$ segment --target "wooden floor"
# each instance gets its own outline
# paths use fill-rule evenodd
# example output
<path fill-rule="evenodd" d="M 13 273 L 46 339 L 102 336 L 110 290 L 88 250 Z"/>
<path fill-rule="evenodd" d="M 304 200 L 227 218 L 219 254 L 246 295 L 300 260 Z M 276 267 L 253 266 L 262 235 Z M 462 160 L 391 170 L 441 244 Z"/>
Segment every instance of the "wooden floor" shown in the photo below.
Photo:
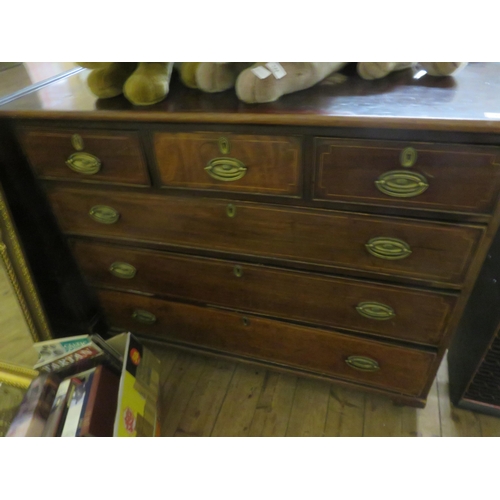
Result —
<path fill-rule="evenodd" d="M 500 419 L 455 408 L 450 403 L 448 395 L 448 378 L 446 360 L 442 365 L 431 391 L 426 408 L 422 409 L 395 406 L 388 398 L 342 388 L 336 385 L 283 374 L 252 367 L 246 364 L 197 355 L 171 348 L 158 350 L 157 344 L 153 344 L 162 362 L 162 436 L 272 436 L 359 437 L 363 436 L 394 437 L 431 437 L 435 436 L 452 437 L 500 437 Z"/>

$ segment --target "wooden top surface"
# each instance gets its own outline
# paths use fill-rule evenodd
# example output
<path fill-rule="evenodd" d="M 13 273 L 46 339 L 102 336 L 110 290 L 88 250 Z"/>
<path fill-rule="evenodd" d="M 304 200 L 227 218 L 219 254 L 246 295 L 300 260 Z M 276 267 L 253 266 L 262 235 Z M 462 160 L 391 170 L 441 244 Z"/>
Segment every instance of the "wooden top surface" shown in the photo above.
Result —
<path fill-rule="evenodd" d="M 277 103 L 248 105 L 238 101 L 233 90 L 217 94 L 207 94 L 184 87 L 174 75 L 169 95 L 162 103 L 147 107 L 132 106 L 123 96 L 105 100 L 97 99 L 88 89 L 85 82 L 89 71 L 83 71 L 58 81 L 0 107 L 0 118 L 25 118 L 32 119 L 122 121 L 168 123 L 205 123 L 355 127 L 395 128 L 498 133 L 500 129 L 500 63 L 472 63 L 454 78 L 436 78 L 410 70 L 399 72 L 377 81 L 363 81 L 350 67 L 343 73 L 344 79 L 336 77 L 313 88 L 281 98 Z"/>

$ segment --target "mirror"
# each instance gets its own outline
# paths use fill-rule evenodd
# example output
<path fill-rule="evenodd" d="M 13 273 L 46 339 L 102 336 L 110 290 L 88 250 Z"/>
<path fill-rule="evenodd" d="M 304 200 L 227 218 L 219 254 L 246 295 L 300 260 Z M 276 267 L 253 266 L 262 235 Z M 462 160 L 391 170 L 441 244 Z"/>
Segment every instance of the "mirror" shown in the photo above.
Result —
<path fill-rule="evenodd" d="M 35 341 L 47 340 L 51 338 L 49 326 L 35 287 L 14 226 L 9 209 L 6 203 L 3 191 L 0 187 L 0 361 L 23 366 L 31 368 L 37 359 L 35 350 L 31 347 Z"/>

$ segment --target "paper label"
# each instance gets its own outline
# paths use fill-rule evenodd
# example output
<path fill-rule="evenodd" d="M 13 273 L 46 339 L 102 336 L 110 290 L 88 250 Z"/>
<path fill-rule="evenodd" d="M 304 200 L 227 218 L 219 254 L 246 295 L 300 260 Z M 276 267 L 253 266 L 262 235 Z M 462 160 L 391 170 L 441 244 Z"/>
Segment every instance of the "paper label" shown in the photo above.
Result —
<path fill-rule="evenodd" d="M 271 71 L 273 75 L 276 79 L 280 79 L 284 77 L 287 74 L 285 70 L 280 63 L 276 62 L 268 62 L 267 64 L 266 62 L 266 67 Z"/>
<path fill-rule="evenodd" d="M 261 80 L 266 78 L 272 74 L 271 72 L 264 67 L 263 66 L 259 66 L 251 69 L 252 73 L 256 75 Z"/>

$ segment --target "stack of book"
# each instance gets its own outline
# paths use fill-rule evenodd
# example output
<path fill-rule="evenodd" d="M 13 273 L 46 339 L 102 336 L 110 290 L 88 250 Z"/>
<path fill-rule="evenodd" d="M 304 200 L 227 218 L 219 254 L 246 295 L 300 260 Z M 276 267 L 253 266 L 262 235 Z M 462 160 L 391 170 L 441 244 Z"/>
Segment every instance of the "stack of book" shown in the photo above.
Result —
<path fill-rule="evenodd" d="M 7 433 L 7 437 L 75 437 L 160 436 L 159 425 L 158 398 L 160 366 L 160 361 L 129 332 L 105 340 L 98 335 L 85 335 L 41 342 L 34 345 L 40 357 L 34 367 L 40 374 L 32 382 Z"/>

